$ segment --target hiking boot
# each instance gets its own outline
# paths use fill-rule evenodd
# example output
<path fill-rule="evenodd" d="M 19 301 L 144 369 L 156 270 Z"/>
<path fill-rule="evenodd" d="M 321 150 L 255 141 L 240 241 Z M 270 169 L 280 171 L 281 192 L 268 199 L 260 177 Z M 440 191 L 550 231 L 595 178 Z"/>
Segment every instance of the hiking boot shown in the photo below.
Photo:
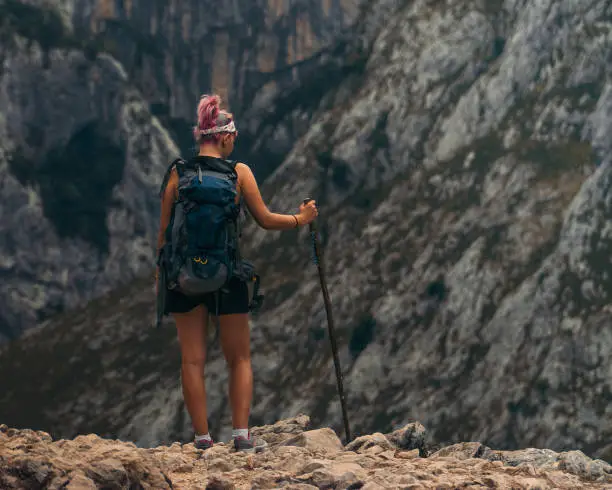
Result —
<path fill-rule="evenodd" d="M 198 441 L 194 441 L 194 445 L 196 449 L 205 450 L 209 449 L 209 448 L 213 447 L 214 443 L 213 439 L 209 440 L 205 439 Z"/>
<path fill-rule="evenodd" d="M 263 451 L 267 446 L 267 442 L 262 439 L 257 439 L 253 437 L 249 434 L 249 437 L 247 438 L 240 436 L 234 438 L 234 447 L 237 452 L 256 453 Z"/>

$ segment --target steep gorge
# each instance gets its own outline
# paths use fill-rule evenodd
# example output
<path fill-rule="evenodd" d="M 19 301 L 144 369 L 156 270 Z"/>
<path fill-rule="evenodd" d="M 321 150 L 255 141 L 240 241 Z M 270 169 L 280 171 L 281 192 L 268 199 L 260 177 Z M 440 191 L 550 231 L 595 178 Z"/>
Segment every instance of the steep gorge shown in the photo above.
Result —
<path fill-rule="evenodd" d="M 297 84 L 302 68 L 294 66 L 328 45 L 354 12 L 353 3 L 334 0 L 315 2 L 268 2 L 236 1 L 230 6 L 216 2 L 121 2 L 82 0 L 50 2 L 46 0 L 3 0 L 0 4 L 1 39 L 0 108 L 0 178 L 4 187 L 0 270 L 3 280 L 0 302 L 0 341 L 19 336 L 21 331 L 52 315 L 88 300 L 150 272 L 153 262 L 158 210 L 157 189 L 165 168 L 178 154 L 189 155 L 193 147 L 190 128 L 200 94 L 214 90 L 223 94 L 231 109 L 242 115 L 256 93 L 263 95 L 288 84 Z M 298 128 L 290 127 L 285 139 L 252 164 L 261 179 L 279 164 L 297 136 Z M 243 156 L 259 141 L 259 121 L 245 116 L 239 121 Z"/>
<path fill-rule="evenodd" d="M 252 157 L 252 142 L 257 136 L 257 125 L 245 113 L 252 107 L 255 98 L 278 92 L 300 83 L 302 67 L 315 54 L 326 50 L 358 13 L 358 0 L 258 0 L 235 0 L 231 2 L 173 1 L 156 2 L 145 0 L 120 1 L 98 0 L 72 0 L 63 4 L 64 14 L 74 26 L 74 31 L 82 37 L 91 38 L 95 45 L 111 54 L 125 66 L 130 79 L 150 103 L 152 111 L 170 131 L 184 154 L 188 154 L 194 149 L 189 129 L 194 119 L 194 105 L 201 93 L 211 91 L 220 94 L 240 121 L 241 138 L 236 153 L 243 158 Z M 284 147 L 277 152 L 270 151 L 253 162 L 262 179 L 281 162 L 289 148 Z M 286 145 L 292 145 L 295 138 L 289 133 Z"/>
<path fill-rule="evenodd" d="M 302 197 L 313 196 L 320 204 L 320 222 L 352 422 L 357 434 L 393 429 L 414 418 L 424 422 L 437 442 L 476 440 L 501 449 L 534 446 L 560 450 L 581 449 L 590 456 L 612 461 L 612 329 L 608 326 L 612 289 L 610 266 L 612 204 L 610 146 L 612 87 L 609 82 L 612 8 L 606 1 L 401 1 L 383 0 L 365 7 L 353 31 L 322 56 L 299 86 L 289 87 L 256 106 L 266 109 L 257 116 L 270 142 L 287 121 L 273 117 L 277 108 L 303 124 L 303 135 L 262 187 L 270 207 L 280 212 L 294 210 Z M 21 376 L 0 395 L 0 419 L 13 426 L 41 428 L 64 438 L 89 431 L 151 445 L 191 437 L 179 387 L 177 346 L 171 322 L 159 332 L 148 328 L 153 309 L 150 281 L 142 280 L 29 332 L 0 355 L 0 380 Z M 316 270 L 309 263 L 308 232 L 264 232 L 251 223 L 245 234 L 246 254 L 259 265 L 267 295 L 264 310 L 253 320 L 253 359 L 256 381 L 253 422 L 267 423 L 306 411 L 319 424 L 342 427 Z M 227 436 L 226 370 L 215 348 L 207 369 L 210 417 L 215 435 Z M 315 104 L 300 104 L 305 85 L 320 90 Z M 36 397 L 55 401 L 42 406 L 27 402 Z"/>

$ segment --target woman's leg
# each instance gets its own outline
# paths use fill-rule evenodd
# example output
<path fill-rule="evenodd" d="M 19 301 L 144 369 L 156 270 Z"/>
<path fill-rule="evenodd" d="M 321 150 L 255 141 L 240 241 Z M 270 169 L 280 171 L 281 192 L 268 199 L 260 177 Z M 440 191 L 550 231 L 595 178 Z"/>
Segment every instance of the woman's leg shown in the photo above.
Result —
<path fill-rule="evenodd" d="M 205 306 L 201 305 L 186 313 L 174 313 L 181 353 L 181 378 L 184 401 L 191 418 L 196 435 L 203 435 L 209 432 L 207 416 L 205 381 L 204 372 L 206 353 L 206 336 L 208 316 L 208 311 Z"/>
<path fill-rule="evenodd" d="M 248 314 L 235 314 L 219 315 L 220 329 L 219 335 L 221 347 L 228 366 L 230 382 L 229 395 L 232 412 L 232 423 L 234 429 L 247 429 L 248 427 L 253 388 L 253 379 L 250 352 L 250 335 Z"/>

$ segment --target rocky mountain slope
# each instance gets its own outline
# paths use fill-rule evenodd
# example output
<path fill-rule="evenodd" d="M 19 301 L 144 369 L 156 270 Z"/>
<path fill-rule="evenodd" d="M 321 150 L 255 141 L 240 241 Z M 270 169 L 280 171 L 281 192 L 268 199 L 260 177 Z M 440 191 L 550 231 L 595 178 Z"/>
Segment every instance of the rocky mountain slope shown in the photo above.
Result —
<path fill-rule="evenodd" d="M 334 488 L 375 490 L 386 488 L 435 489 L 448 488 L 486 488 L 593 489 L 612 488 L 612 467 L 604 462 L 591 460 L 578 451 L 567 452 L 559 454 L 549 450 L 494 451 L 477 443 L 458 444 L 432 451 L 426 446 L 424 428 L 419 424 L 410 424 L 390 434 L 377 433 L 364 436 L 344 447 L 331 428 L 314 429 L 308 425 L 308 417 L 299 416 L 268 426 L 254 428 L 253 432 L 268 442 L 269 450 L 255 455 L 236 453 L 227 443 L 219 443 L 207 451 L 196 450 L 192 443 L 141 449 L 129 443 L 102 439 L 93 434 L 79 436 L 72 440 L 53 440 L 48 433 L 28 430 L 19 431 L 0 425 L 0 482 L 6 490 L 25 488 L 68 489 L 121 488 L 190 489 L 250 489 L 281 488 L 297 490 Z"/>
<path fill-rule="evenodd" d="M 148 0 L 117 1 L 105 0 L 69 0 L 55 3 L 76 34 L 111 54 L 125 67 L 129 77 L 150 104 L 152 111 L 170 131 L 184 153 L 190 153 L 193 147 L 190 129 L 194 121 L 194 106 L 202 92 L 210 90 L 219 93 L 241 120 L 241 138 L 236 151 L 242 155 L 249 155 L 253 139 L 257 139 L 259 127 L 242 116 L 252 107 L 254 99 L 295 85 L 313 54 L 325 51 L 357 14 L 359 0 L 233 0 L 229 3 L 197 0 L 153 2 Z M 260 178 L 281 162 L 286 151 L 277 146 L 258 158 Z M 48 0 L 29 0 L 40 5 Z M 291 136 L 285 146 L 294 143 Z"/>
<path fill-rule="evenodd" d="M 358 2 L 354 0 L 282 0 L 237 0 L 227 3 L 194 0 L 157 2 L 142 0 L 119 2 L 107 0 L 71 0 L 67 2 L 56 2 L 73 25 L 76 32 L 93 35 L 98 43 L 111 51 L 124 66 L 145 97 L 160 110 L 193 124 L 194 102 L 202 92 L 202 87 L 210 87 L 224 98 L 233 110 L 241 114 L 250 105 L 253 94 L 267 82 L 285 83 L 289 80 L 274 79 L 274 74 L 294 66 L 307 59 L 314 53 L 325 48 L 356 15 Z"/>
<path fill-rule="evenodd" d="M 301 198 L 312 195 L 320 203 L 320 223 L 351 419 L 356 434 L 388 431 L 416 418 L 428 426 L 434 440 L 442 442 L 477 440 L 496 448 L 547 447 L 559 451 L 575 449 L 612 462 L 612 330 L 609 325 L 611 221 L 612 213 L 610 143 L 612 87 L 609 83 L 612 7 L 603 0 L 580 2 L 551 0 L 490 2 L 382 1 L 366 5 L 352 34 L 320 58 L 305 84 L 272 97 L 261 116 L 271 136 L 287 122 L 274 117 L 276 109 L 303 123 L 304 135 L 262 188 L 272 210 L 293 211 Z M 8 380 L 0 397 L 0 419 L 16 427 L 42 428 L 61 438 L 87 432 L 153 445 L 190 437 L 190 428 L 180 399 L 178 350 L 172 325 L 159 331 L 149 328 L 154 305 L 149 280 L 143 280 L 30 332 L 0 355 L 0 379 Z M 315 423 L 342 427 L 316 269 L 309 263 L 308 232 L 265 232 L 252 225 L 245 232 L 245 253 L 259 265 L 267 295 L 265 308 L 253 321 L 253 359 L 256 383 L 253 422 L 266 424 L 299 412 L 311 413 Z M 213 433 L 227 437 L 226 371 L 216 348 L 208 365 L 209 408 Z M 303 102 L 304 86 L 316 91 L 319 97 Z"/>
<path fill-rule="evenodd" d="M 158 216 L 157 187 L 168 163 L 180 153 L 187 154 L 193 146 L 190 128 L 200 94 L 213 89 L 221 93 L 239 115 L 257 93 L 260 97 L 298 82 L 302 72 L 313 64 L 299 64 L 328 44 L 355 12 L 354 3 L 335 0 L 312 2 L 270 2 L 236 1 L 231 5 L 209 1 L 173 2 L 86 0 L 3 0 L 0 4 L 0 59 L 3 65 L 0 74 L 0 180 L 4 189 L 0 271 L 3 279 L 0 303 L 0 342 L 56 312 L 71 307 L 150 271 Z M 261 155 L 259 175 L 264 176 L 281 161 L 297 136 L 291 126 L 284 140 Z M 240 129 L 243 154 L 259 141 L 259 122 L 248 117 Z"/>
<path fill-rule="evenodd" d="M 2 40 L 0 44 L 0 185 L 2 192 L 0 235 L 0 340 L 17 336 L 20 330 L 57 311 L 115 287 L 118 282 L 131 280 L 151 270 L 151 255 L 156 232 L 158 202 L 155 195 L 160 176 L 178 150 L 167 132 L 150 112 L 148 103 L 130 82 L 124 68 L 108 55 L 85 50 L 63 25 L 59 16 L 50 10 L 41 10 L 13 1 L 1 3 Z"/>

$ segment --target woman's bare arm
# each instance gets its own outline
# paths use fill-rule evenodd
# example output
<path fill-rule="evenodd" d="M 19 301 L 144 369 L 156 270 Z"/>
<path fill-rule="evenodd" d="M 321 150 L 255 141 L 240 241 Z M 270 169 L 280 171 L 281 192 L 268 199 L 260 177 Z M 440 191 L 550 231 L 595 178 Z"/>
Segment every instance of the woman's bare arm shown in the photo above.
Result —
<path fill-rule="evenodd" d="M 246 165 L 242 163 L 237 163 L 236 168 L 240 181 L 240 188 L 245 201 L 250 212 L 256 221 L 262 228 L 272 230 L 282 230 L 294 228 L 306 224 L 306 220 L 302 213 L 295 215 L 278 214 L 270 211 L 267 207 L 263 200 L 256 180 L 250 168 Z"/>
<path fill-rule="evenodd" d="M 165 232 L 171 218 L 172 208 L 177 196 L 178 182 L 178 175 L 175 168 L 171 173 L 171 174 L 165 189 L 162 195 L 160 219 L 160 225 L 157 242 L 157 251 L 158 253 L 165 243 Z"/>

